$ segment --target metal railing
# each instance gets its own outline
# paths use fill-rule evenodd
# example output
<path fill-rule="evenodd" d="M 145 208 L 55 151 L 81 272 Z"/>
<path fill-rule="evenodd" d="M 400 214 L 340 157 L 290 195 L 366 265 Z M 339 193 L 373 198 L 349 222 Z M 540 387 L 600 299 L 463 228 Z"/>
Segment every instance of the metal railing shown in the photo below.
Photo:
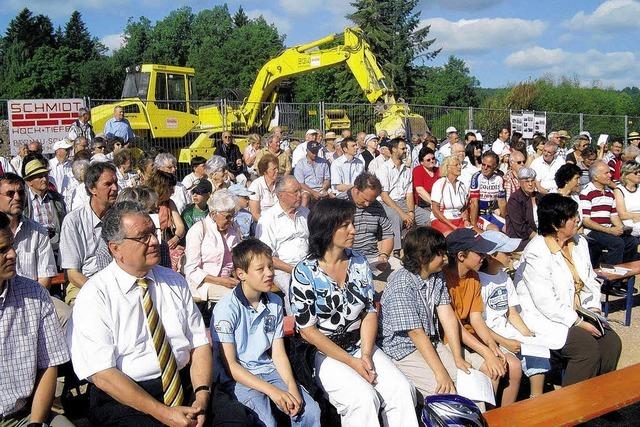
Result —
<path fill-rule="evenodd" d="M 278 102 L 275 107 L 267 103 L 256 106 L 258 118 L 256 125 L 251 129 L 238 127 L 238 134 L 245 134 L 249 131 L 265 135 L 274 124 L 282 126 L 288 134 L 297 137 L 303 137 L 306 129 L 313 128 L 326 132 L 333 129 L 337 133 L 341 130 L 340 125 L 346 122 L 353 133 L 360 131 L 375 133 L 375 124 L 380 120 L 381 114 L 380 107 L 372 104 L 354 104 L 325 102 L 313 103 L 290 103 Z M 508 125 L 511 111 L 506 109 L 490 109 L 471 107 L 456 107 L 409 104 L 411 112 L 423 116 L 433 135 L 440 139 L 446 138 L 445 131 L 448 126 L 455 126 L 461 134 L 467 129 L 479 130 L 483 135 L 485 141 L 493 141 L 497 136 L 501 127 Z M 601 133 L 626 138 L 629 132 L 640 129 L 640 117 L 634 116 L 583 114 L 585 113 L 541 112 L 546 114 L 546 131 L 565 129 L 573 136 L 584 130 L 589 131 L 594 138 Z M 220 99 L 212 100 L 192 101 L 188 107 L 183 101 L 170 101 L 156 102 L 156 106 L 174 110 L 195 112 L 205 106 L 215 106 L 222 114 L 223 126 L 228 128 L 229 113 L 234 111 L 237 118 L 238 111 L 243 104 L 239 101 Z M 194 135 L 188 134 L 181 138 L 165 138 L 155 139 L 152 144 L 176 152 L 181 148 L 188 147 L 194 139 Z M 7 102 L 0 99 L 0 137 L 6 140 Z M 87 103 L 90 108 L 105 104 L 116 104 L 121 101 L 117 99 L 87 99 Z M 260 118 L 266 110 L 270 114 L 268 119 L 261 122 Z M 252 106 L 244 104 L 245 111 Z"/>

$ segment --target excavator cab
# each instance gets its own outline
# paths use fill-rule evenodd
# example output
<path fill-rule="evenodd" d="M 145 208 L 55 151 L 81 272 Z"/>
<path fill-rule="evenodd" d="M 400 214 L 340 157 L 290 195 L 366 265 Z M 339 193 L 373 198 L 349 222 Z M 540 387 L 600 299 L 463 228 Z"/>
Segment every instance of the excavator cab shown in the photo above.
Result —
<path fill-rule="evenodd" d="M 127 68 L 125 81 L 122 93 L 122 100 L 114 104 L 105 104 L 92 109 L 92 122 L 97 132 L 101 132 L 107 120 L 113 116 L 113 110 L 115 106 L 123 106 L 126 117 L 139 137 L 164 138 L 181 138 L 191 131 L 199 122 L 197 110 L 193 103 L 195 99 L 193 87 L 193 80 L 195 73 L 194 68 L 159 65 L 155 64 L 146 64 Z"/>

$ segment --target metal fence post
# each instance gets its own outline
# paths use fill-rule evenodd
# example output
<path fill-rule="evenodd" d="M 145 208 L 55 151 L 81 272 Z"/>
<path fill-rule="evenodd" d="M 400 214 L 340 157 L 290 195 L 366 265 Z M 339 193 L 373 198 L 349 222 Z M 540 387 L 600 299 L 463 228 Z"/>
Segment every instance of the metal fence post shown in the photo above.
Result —
<path fill-rule="evenodd" d="M 579 132 L 582 132 L 583 130 L 583 113 L 579 113 Z"/>
<path fill-rule="evenodd" d="M 318 110 L 320 129 L 323 134 L 327 133 L 326 132 L 324 120 L 324 101 L 320 101 L 319 103 L 318 101 Z"/>
<path fill-rule="evenodd" d="M 628 117 L 626 114 L 624 117 L 624 139 L 625 145 L 627 144 L 628 140 L 627 141 L 628 135 Z"/>

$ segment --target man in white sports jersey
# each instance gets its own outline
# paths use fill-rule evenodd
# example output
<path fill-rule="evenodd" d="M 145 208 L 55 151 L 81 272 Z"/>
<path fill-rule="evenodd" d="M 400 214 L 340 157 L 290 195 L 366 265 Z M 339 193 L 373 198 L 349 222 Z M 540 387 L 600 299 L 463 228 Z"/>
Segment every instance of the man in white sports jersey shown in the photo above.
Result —
<path fill-rule="evenodd" d="M 505 225 L 506 205 L 506 193 L 504 187 L 503 177 L 496 172 L 499 164 L 499 156 L 494 152 L 490 150 L 482 154 L 482 159 L 481 170 L 475 173 L 472 177 L 470 185 L 470 221 L 474 230 L 479 233 L 483 231 L 491 229 L 501 231 Z"/>

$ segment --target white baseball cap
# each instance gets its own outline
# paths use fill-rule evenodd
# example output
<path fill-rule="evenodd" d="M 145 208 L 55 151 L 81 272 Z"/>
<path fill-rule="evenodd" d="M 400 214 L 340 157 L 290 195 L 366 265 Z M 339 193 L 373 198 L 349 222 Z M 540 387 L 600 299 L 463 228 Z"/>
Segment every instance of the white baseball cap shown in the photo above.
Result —
<path fill-rule="evenodd" d="M 53 146 L 53 150 L 54 152 L 59 149 L 68 149 L 72 147 L 73 147 L 73 143 L 66 139 L 61 139 L 63 140 L 56 141 Z"/>
<path fill-rule="evenodd" d="M 305 135 L 317 134 L 318 133 L 317 130 L 313 129 L 309 129 L 307 130 Z"/>
<path fill-rule="evenodd" d="M 458 132 L 456 128 L 454 126 L 450 126 L 446 129 L 446 133 L 447 135 L 454 132 L 456 133 Z"/>

